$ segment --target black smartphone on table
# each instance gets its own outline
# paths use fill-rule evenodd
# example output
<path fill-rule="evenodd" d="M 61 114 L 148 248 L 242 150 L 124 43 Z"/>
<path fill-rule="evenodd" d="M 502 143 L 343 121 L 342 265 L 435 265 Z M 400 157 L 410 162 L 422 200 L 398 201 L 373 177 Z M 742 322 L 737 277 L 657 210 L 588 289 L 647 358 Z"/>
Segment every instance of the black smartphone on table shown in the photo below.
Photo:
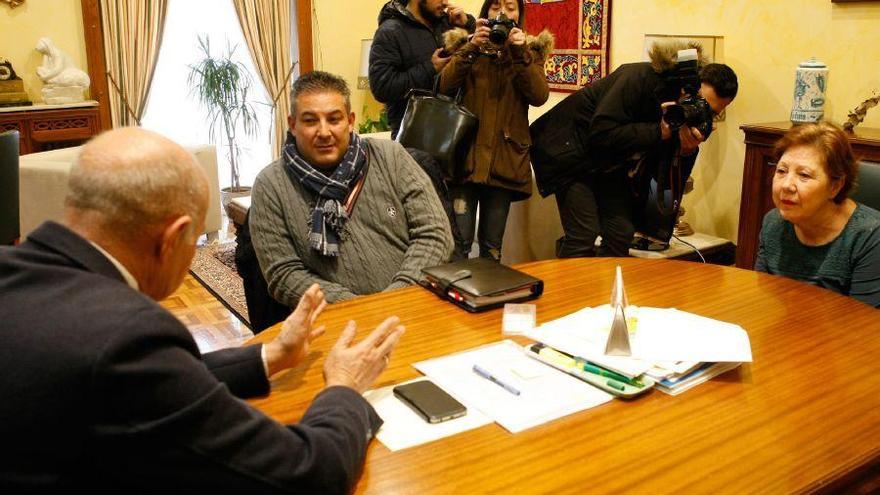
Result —
<path fill-rule="evenodd" d="M 464 416 L 467 412 L 466 407 L 428 379 L 400 385 L 393 388 L 394 395 L 418 414 L 429 423 L 438 423 Z"/>

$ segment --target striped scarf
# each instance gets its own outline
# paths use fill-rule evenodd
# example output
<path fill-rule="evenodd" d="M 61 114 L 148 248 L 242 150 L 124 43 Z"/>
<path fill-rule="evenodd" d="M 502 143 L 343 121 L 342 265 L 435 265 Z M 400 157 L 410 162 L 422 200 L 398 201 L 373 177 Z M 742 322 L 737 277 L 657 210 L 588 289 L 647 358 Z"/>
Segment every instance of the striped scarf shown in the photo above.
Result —
<path fill-rule="evenodd" d="M 297 181 L 317 196 L 316 203 L 309 222 L 309 240 L 310 246 L 324 256 L 334 257 L 339 255 L 339 244 L 345 223 L 348 219 L 345 202 L 355 184 L 360 180 L 364 173 L 367 156 L 363 141 L 356 133 L 351 132 L 349 146 L 341 161 L 329 177 L 309 164 L 299 153 L 293 137 L 289 132 L 283 150 L 283 157 L 285 168 L 292 181 Z"/>

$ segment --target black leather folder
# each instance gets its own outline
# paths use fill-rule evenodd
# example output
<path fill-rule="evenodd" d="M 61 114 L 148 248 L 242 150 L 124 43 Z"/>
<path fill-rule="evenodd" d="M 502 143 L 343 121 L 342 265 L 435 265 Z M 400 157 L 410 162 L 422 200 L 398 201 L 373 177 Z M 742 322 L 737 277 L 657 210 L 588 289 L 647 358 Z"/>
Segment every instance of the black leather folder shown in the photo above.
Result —
<path fill-rule="evenodd" d="M 506 303 L 526 301 L 539 297 L 543 290 L 543 281 L 520 271 L 485 258 L 474 258 L 423 269 L 426 279 L 421 285 L 438 295 L 442 299 L 447 300 L 468 311 L 473 312 L 483 311 L 501 306 Z"/>

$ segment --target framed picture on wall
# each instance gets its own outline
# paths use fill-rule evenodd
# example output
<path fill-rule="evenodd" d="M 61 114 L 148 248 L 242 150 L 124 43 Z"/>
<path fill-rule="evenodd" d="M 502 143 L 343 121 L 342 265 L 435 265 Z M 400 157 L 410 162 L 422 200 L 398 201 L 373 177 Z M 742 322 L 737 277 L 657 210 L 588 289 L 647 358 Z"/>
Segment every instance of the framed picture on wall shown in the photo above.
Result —
<path fill-rule="evenodd" d="M 609 71 L 610 35 L 610 20 L 612 0 L 525 0 L 525 30 L 531 34 L 536 34 L 545 29 L 554 34 L 555 46 L 545 63 L 545 74 L 550 90 L 568 92 L 575 91 L 606 75 Z"/>

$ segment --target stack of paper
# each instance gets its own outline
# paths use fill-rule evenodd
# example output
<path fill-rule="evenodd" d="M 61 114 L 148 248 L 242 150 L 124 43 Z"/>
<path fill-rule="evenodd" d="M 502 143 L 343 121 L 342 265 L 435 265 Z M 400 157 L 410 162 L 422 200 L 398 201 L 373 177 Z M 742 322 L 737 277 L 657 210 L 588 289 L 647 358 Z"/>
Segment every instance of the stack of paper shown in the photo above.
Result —
<path fill-rule="evenodd" d="M 697 363 L 694 367 L 683 373 L 675 373 L 667 374 L 663 377 L 653 374 L 654 368 L 646 373 L 657 381 L 656 388 L 670 395 L 677 395 L 695 386 L 723 373 L 740 366 L 740 362 L 719 362 L 717 363 L 708 362 L 704 363 Z"/>
<path fill-rule="evenodd" d="M 634 347 L 633 355 L 645 360 L 655 361 L 730 362 L 751 362 L 752 358 L 748 334 L 738 325 L 712 319 L 671 308 L 667 309 L 649 308 L 639 308 L 637 334 Z"/>
<path fill-rule="evenodd" d="M 644 374 L 657 379 L 660 390 L 672 394 L 677 394 L 752 359 L 748 335 L 740 326 L 677 310 L 629 306 L 627 312 L 632 350 L 630 357 L 606 356 L 604 351 L 613 316 L 608 305 L 592 308 L 586 308 L 543 325 L 526 333 L 527 336 L 566 353 L 588 360 L 632 378 Z M 703 366 L 704 363 L 720 363 L 716 366 Z"/>

